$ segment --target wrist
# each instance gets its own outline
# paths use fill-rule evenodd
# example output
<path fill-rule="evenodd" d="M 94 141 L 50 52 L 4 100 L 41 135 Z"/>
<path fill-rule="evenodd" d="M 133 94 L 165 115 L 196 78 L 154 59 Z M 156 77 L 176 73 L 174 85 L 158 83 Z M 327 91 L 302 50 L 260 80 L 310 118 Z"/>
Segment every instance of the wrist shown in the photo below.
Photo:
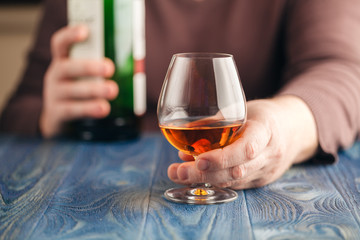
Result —
<path fill-rule="evenodd" d="M 50 127 L 49 120 L 45 112 L 43 110 L 40 115 L 39 122 L 39 127 L 40 133 L 43 138 L 48 139 L 54 136 L 55 134 L 52 128 Z"/>
<path fill-rule="evenodd" d="M 293 163 L 299 163 L 309 159 L 315 154 L 318 148 L 318 136 L 316 122 L 311 110 L 306 103 L 300 98 L 296 96 L 290 95 L 285 95 L 281 96 L 278 96 L 270 100 L 274 103 L 279 107 L 279 113 L 280 127 L 284 129 L 284 133 L 288 142 L 287 145 L 289 149 L 293 155 Z"/>

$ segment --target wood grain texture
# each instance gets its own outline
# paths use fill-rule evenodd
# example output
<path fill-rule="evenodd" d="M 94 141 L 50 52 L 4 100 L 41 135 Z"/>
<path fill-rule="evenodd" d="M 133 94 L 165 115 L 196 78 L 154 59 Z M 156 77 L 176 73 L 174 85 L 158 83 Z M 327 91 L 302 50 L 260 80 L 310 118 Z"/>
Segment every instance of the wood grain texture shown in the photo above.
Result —
<path fill-rule="evenodd" d="M 278 181 L 268 186 L 258 189 L 246 192 L 246 198 L 248 205 L 253 228 L 256 239 L 360 239 L 359 227 L 352 215 L 344 199 L 334 186 L 326 173 L 326 167 L 322 166 L 308 166 L 296 166 L 291 169 Z"/>
<path fill-rule="evenodd" d="M 73 156 L 73 149 L 77 149 L 75 145 L 64 144 L 58 145 L 51 142 L 43 143 L 36 140 L 31 141 L 25 140 L 14 141 L 10 146 L 3 143 L 7 140 L 1 139 L 1 149 L 0 188 L 1 201 L 0 216 L 0 239 L 25 239 L 29 238 L 29 234 L 37 227 L 37 223 L 47 209 L 55 193 L 56 189 L 60 186 L 66 175 L 66 172 L 70 169 Z"/>
<path fill-rule="evenodd" d="M 56 193 L 49 207 L 39 222 L 37 229 L 31 234 L 31 239 L 140 239 L 141 233 L 145 223 L 145 217 L 148 209 L 151 181 L 156 162 L 152 161 L 156 150 L 156 139 L 150 138 L 143 138 L 139 142 L 106 144 L 81 144 L 71 170 L 66 179 Z"/>
<path fill-rule="evenodd" d="M 233 202 L 224 204 L 204 206 L 173 203 L 164 199 L 163 194 L 164 190 L 177 186 L 170 182 L 167 176 L 167 167 L 173 162 L 178 161 L 177 151 L 166 142 L 166 140 L 162 139 L 161 151 L 159 155 L 159 163 L 153 182 L 150 201 L 150 206 L 147 218 L 146 226 L 143 238 L 150 239 L 186 239 L 253 239 L 252 232 L 243 191 L 238 192 L 240 198 Z"/>
<path fill-rule="evenodd" d="M 238 191 L 239 197 L 236 201 L 227 204 L 204 206 L 171 203 L 163 198 L 163 192 L 168 188 L 176 186 L 167 177 L 167 167 L 173 162 L 178 161 L 177 151 L 159 134 L 145 136 L 135 142 L 94 143 L 30 140 L 0 136 L 0 239 L 360 239 L 360 141 L 347 151 L 341 152 L 339 164 L 326 166 L 307 164 L 295 166 L 276 182 L 263 188 L 243 191 Z"/>

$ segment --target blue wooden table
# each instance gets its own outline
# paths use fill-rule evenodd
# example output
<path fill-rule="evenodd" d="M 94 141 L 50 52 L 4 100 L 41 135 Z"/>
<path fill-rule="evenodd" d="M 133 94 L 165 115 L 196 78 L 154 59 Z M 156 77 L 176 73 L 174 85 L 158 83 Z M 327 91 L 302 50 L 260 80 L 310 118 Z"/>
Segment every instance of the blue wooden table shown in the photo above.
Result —
<path fill-rule="evenodd" d="M 177 204 L 166 201 L 162 195 L 165 189 L 176 186 L 167 178 L 166 169 L 171 162 L 178 161 L 177 151 L 159 134 L 145 136 L 134 142 L 98 143 L 87 143 L 64 141 L 47 141 L 1 136 L 0 141 L 0 239 L 360 239 L 360 143 L 355 144 L 352 148 L 340 154 L 340 162 L 336 165 L 315 165 L 309 164 L 294 166 L 280 180 L 266 187 L 238 192 L 239 198 L 235 201 L 227 204 L 206 206 Z"/>

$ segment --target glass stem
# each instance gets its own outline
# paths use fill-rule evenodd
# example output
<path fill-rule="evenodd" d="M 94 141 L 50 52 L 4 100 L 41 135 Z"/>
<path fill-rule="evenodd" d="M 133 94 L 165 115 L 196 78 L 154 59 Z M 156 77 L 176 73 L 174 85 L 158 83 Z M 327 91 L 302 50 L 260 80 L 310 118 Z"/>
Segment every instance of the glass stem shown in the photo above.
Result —
<path fill-rule="evenodd" d="M 196 196 L 206 196 L 211 195 L 215 192 L 214 191 L 209 189 L 212 187 L 211 184 L 207 183 L 196 183 L 191 185 L 191 190 L 189 192 L 191 195 Z"/>
<path fill-rule="evenodd" d="M 205 196 L 211 194 L 212 191 L 208 190 L 213 186 L 209 183 L 194 183 L 189 187 L 193 189 L 190 191 L 192 195 L 201 196 Z M 194 161 L 196 161 L 197 155 L 193 155 L 194 159 Z"/>

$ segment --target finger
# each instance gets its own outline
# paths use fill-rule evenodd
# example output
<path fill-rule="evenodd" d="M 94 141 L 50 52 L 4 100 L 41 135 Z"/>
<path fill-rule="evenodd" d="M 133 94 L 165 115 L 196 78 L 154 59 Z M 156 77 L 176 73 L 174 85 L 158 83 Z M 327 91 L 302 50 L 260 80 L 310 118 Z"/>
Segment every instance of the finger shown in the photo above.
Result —
<path fill-rule="evenodd" d="M 180 158 L 181 159 L 184 161 L 194 161 L 194 157 L 190 155 L 184 153 L 180 151 L 179 151 L 178 155 Z"/>
<path fill-rule="evenodd" d="M 267 161 L 265 160 L 263 155 L 257 158 L 240 165 L 231 168 L 214 171 L 199 171 L 193 162 L 187 162 L 179 164 L 174 165 L 170 168 L 168 173 L 170 179 L 178 183 L 182 184 L 201 183 L 206 182 L 210 183 L 214 185 L 224 185 L 227 187 L 231 186 L 234 181 L 241 181 L 250 177 L 254 176 L 258 176 L 261 171 L 264 167 Z"/>
<path fill-rule="evenodd" d="M 54 34 L 51 40 L 51 51 L 53 58 L 58 58 L 67 57 L 69 53 L 69 50 L 72 44 L 83 41 L 88 37 L 89 33 L 89 31 L 86 25 L 80 25 L 76 26 L 69 26 L 65 27 L 58 31 Z"/>
<path fill-rule="evenodd" d="M 170 165 L 168 169 L 168 175 L 169 179 L 176 183 L 186 185 L 193 183 L 194 182 L 191 182 L 188 175 L 190 171 L 190 169 L 193 169 L 194 171 L 201 172 L 197 170 L 193 161 L 192 162 L 176 163 Z"/>
<path fill-rule="evenodd" d="M 57 96 L 62 99 L 81 99 L 100 98 L 104 98 L 110 100 L 114 99 L 118 94 L 119 91 L 118 86 L 114 81 L 110 80 L 100 81 L 96 81 L 89 79 L 83 79 L 85 80 L 73 81 L 69 81 L 59 84 L 58 88 L 56 92 Z"/>
<path fill-rule="evenodd" d="M 204 171 L 213 171 L 222 169 L 226 169 L 246 163 L 246 162 L 255 158 L 261 154 L 268 144 L 271 138 L 271 134 L 269 130 L 262 124 L 258 122 L 252 121 L 248 121 L 245 125 L 244 133 L 241 138 L 236 141 L 232 144 L 222 149 L 213 150 L 202 154 L 197 157 L 196 161 L 196 165 L 199 170 Z"/>
<path fill-rule="evenodd" d="M 56 113 L 58 118 L 60 122 L 88 117 L 95 118 L 102 118 L 107 116 L 110 112 L 110 106 L 109 102 L 103 99 L 92 99 L 94 100 L 78 101 L 63 101 L 58 104 Z"/>
<path fill-rule="evenodd" d="M 259 173 L 261 169 L 263 169 L 268 162 L 267 156 L 269 156 L 266 154 L 262 154 L 256 158 L 248 161 L 244 163 L 224 170 L 228 173 L 228 179 L 231 181 L 235 181 L 247 178 L 250 176 L 253 176 Z"/>
<path fill-rule="evenodd" d="M 220 187 L 230 187 L 237 190 L 242 189 L 256 188 L 265 186 L 275 181 L 283 175 L 283 174 L 291 165 L 284 164 L 280 165 L 274 164 L 270 164 L 269 158 L 265 155 L 261 160 L 260 158 L 258 163 L 255 162 L 253 163 L 258 165 L 256 171 L 249 171 L 249 174 L 239 179 L 236 179 L 232 181 L 217 185 Z M 249 166 L 250 168 L 254 166 Z"/>
<path fill-rule="evenodd" d="M 175 164 L 171 164 L 168 168 L 167 174 L 168 174 L 169 179 L 175 182 L 177 182 L 179 179 L 177 174 L 177 170 L 180 164 L 181 163 L 173 163 Z"/>
<path fill-rule="evenodd" d="M 249 178 L 243 179 L 239 181 L 235 181 L 219 184 L 212 184 L 215 186 L 221 188 L 230 188 L 234 190 L 240 190 L 257 188 L 262 187 L 270 183 L 271 182 L 264 181 L 266 180 L 250 177 Z"/>
<path fill-rule="evenodd" d="M 198 170 L 195 165 L 193 161 L 192 162 L 176 163 L 169 166 L 168 171 L 168 175 L 171 180 L 179 184 L 187 185 L 194 183 L 204 183 L 219 184 L 232 181 L 233 180 L 229 174 L 228 170 L 224 170 L 209 172 L 203 172 Z"/>
<path fill-rule="evenodd" d="M 245 185 L 247 184 L 252 185 L 248 182 L 250 182 L 257 178 L 267 176 L 267 172 L 265 172 L 265 168 L 269 161 L 267 155 L 268 154 L 262 154 L 256 158 L 249 161 L 245 163 L 225 170 L 220 171 L 225 171 L 224 178 L 217 182 L 212 183 L 218 185 L 222 187 L 234 187 L 234 185 Z"/>
<path fill-rule="evenodd" d="M 246 178 L 228 183 L 217 185 L 219 187 L 223 187 L 221 188 L 228 187 L 229 187 L 235 190 L 239 190 L 257 188 L 262 187 L 267 185 L 271 183 L 277 179 L 278 178 L 267 177 L 256 175 L 254 175 Z"/>
<path fill-rule="evenodd" d="M 115 68 L 113 62 L 109 59 L 105 59 L 99 60 L 90 60 L 70 59 L 66 59 L 55 62 L 53 68 L 53 73 L 52 78 L 57 79 L 69 79 L 85 77 L 98 77 L 103 78 L 110 77 L 114 74 Z"/>

